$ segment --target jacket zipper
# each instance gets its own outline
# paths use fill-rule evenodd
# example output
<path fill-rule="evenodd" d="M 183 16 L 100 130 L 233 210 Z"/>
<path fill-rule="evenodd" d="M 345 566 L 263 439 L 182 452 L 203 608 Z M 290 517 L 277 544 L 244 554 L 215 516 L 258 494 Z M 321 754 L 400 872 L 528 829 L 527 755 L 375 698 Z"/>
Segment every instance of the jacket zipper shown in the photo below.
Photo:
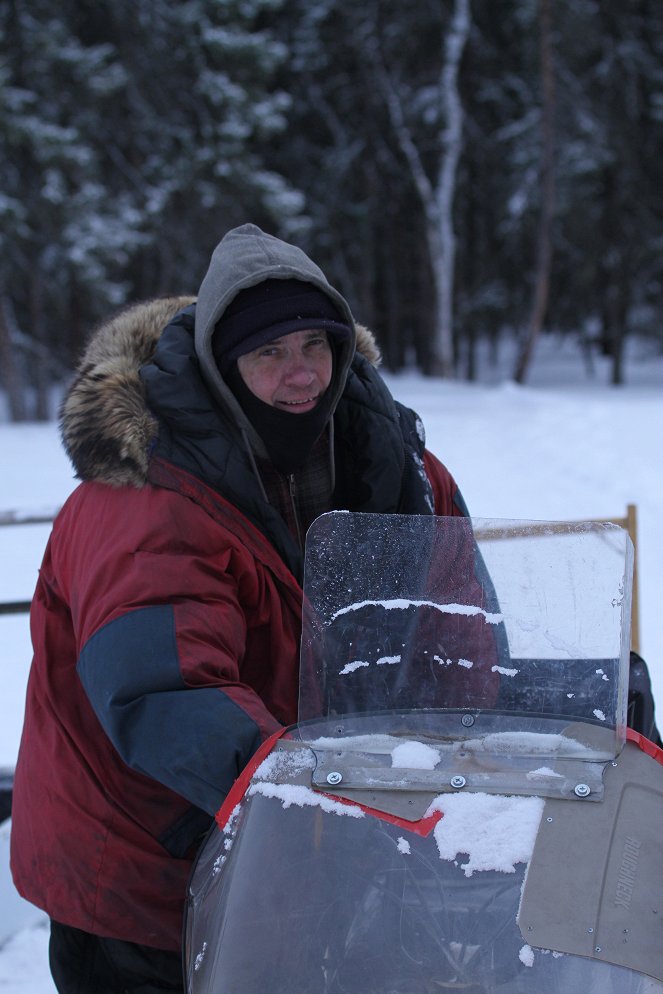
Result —
<path fill-rule="evenodd" d="M 292 509 L 297 533 L 297 539 L 300 550 L 304 549 L 302 538 L 297 502 L 297 491 L 294 473 L 287 476 Z"/>

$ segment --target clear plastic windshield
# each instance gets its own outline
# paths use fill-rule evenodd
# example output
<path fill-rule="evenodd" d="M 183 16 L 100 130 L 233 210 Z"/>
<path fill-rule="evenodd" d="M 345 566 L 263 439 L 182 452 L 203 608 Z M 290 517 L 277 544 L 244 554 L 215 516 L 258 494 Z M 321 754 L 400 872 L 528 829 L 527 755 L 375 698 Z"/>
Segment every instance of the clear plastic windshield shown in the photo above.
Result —
<path fill-rule="evenodd" d="M 612 763 L 624 739 L 632 551 L 627 534 L 617 527 L 333 513 L 316 520 L 307 537 L 300 723 L 281 738 L 254 772 L 242 799 L 228 801 L 198 860 L 189 888 L 185 964 L 189 994 L 426 994 L 448 990 L 479 994 L 656 994 L 663 992 L 656 885 L 662 864 L 657 815 L 663 790 L 660 768 L 630 742 Z"/>
<path fill-rule="evenodd" d="M 502 864 L 471 851 L 481 834 L 481 826 L 461 839 L 453 810 L 449 810 L 427 838 L 321 797 L 306 799 L 261 781 L 226 833 L 211 836 L 196 869 L 190 891 L 186 967 L 189 994 L 489 994 L 662 994 L 663 984 L 611 962 L 615 951 L 630 949 L 621 936 L 610 946 L 608 962 L 533 946 L 522 934 L 517 919 L 527 860 L 522 848 L 522 837 L 535 832 L 536 798 L 500 798 L 498 809 L 482 811 L 483 818 L 502 826 L 503 843 L 483 831 L 486 849 L 500 853 Z M 593 942 L 595 907 L 584 902 L 576 915 L 577 931 Z"/>
<path fill-rule="evenodd" d="M 595 523 L 531 522 L 333 512 L 316 519 L 307 536 L 300 692 L 300 720 L 388 712 L 409 713 L 409 723 L 430 722 L 432 713 L 467 711 L 485 716 L 478 724 L 466 717 L 465 738 L 493 736 L 496 726 L 485 717 L 499 712 L 501 736 L 520 736 L 519 750 L 528 749 L 523 736 L 537 736 L 533 751 L 561 753 L 577 754 L 579 748 L 599 759 L 618 754 L 625 739 L 632 560 L 632 546 L 626 532 L 617 526 Z"/>

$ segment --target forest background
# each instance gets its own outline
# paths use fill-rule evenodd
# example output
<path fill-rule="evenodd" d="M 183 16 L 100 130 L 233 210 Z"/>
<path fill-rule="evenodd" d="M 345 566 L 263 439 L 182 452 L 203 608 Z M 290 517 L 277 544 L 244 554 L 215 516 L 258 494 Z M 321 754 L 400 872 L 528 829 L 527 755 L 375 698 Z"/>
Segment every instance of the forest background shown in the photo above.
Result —
<path fill-rule="evenodd" d="M 0 377 L 11 421 L 51 417 L 50 388 L 67 377 L 93 325 L 131 300 L 173 293 L 195 293 L 215 245 L 227 229 L 249 220 L 303 247 L 347 297 L 358 319 L 375 329 L 390 371 L 414 367 L 425 374 L 474 379 L 505 337 L 516 338 L 513 379 L 524 382 L 539 335 L 552 333 L 575 337 L 590 375 L 596 354 L 611 356 L 611 381 L 624 382 L 624 343 L 636 341 L 642 355 L 663 352 L 663 182 L 663 6 L 659 0 L 293 0 L 0 0 Z"/>

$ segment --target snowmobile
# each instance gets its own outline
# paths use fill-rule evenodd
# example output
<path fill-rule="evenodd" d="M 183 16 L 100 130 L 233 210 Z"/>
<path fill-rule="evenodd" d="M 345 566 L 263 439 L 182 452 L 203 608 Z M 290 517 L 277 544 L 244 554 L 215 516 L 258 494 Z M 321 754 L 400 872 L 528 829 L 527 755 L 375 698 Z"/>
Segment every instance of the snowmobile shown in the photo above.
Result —
<path fill-rule="evenodd" d="M 190 880 L 185 924 L 184 965 L 187 994 L 652 994 L 663 991 L 663 751 L 627 726 L 632 546 L 626 532 L 614 525 L 525 522 L 332 512 L 316 520 L 307 536 L 298 724 L 266 741 L 230 791 L 201 850 Z"/>

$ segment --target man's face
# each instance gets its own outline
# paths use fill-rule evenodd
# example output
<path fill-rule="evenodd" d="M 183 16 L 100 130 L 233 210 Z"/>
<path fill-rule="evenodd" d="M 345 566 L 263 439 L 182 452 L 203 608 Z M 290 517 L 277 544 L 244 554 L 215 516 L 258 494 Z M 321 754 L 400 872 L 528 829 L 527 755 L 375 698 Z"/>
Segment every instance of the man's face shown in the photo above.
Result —
<path fill-rule="evenodd" d="M 304 330 L 295 332 L 276 339 L 240 357 L 237 362 L 239 372 L 248 389 L 263 402 L 289 413 L 305 413 L 314 409 L 331 382 L 333 365 L 332 352 L 327 333 L 321 330 Z"/>

